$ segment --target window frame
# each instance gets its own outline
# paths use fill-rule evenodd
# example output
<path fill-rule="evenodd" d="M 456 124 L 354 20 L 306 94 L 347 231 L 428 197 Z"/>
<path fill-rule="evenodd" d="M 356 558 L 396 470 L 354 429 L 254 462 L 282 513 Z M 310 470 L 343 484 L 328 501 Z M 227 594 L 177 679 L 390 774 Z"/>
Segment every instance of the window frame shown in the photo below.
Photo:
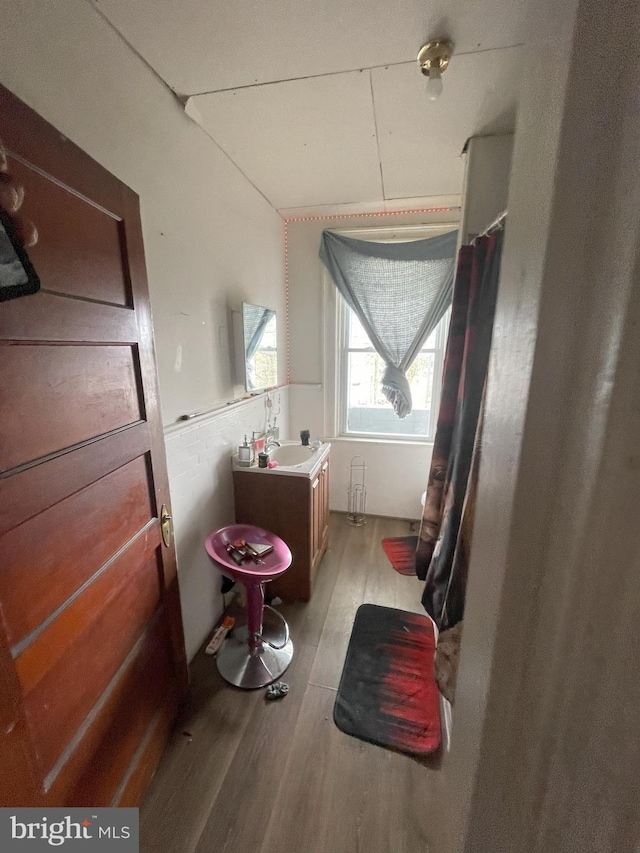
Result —
<path fill-rule="evenodd" d="M 333 440 L 392 444 L 433 445 L 442 387 L 442 377 L 446 339 L 445 331 L 442 355 L 434 366 L 434 399 L 436 403 L 432 415 L 432 423 L 429 437 L 414 435 L 346 432 L 346 408 L 342 401 L 346 401 L 346 384 L 343 380 L 344 322 L 342 315 L 344 302 L 326 268 L 318 261 L 321 271 L 323 297 L 321 301 L 321 355 L 323 367 L 322 404 L 324 434 Z M 335 233 L 354 238 L 382 242 L 402 242 L 415 239 L 424 239 L 461 228 L 459 220 L 450 218 L 445 221 L 435 221 L 428 224 L 375 226 L 347 229 L 332 229 Z M 450 308 L 445 316 L 450 316 Z"/>
<path fill-rule="evenodd" d="M 442 386 L 442 377 L 447 336 L 450 314 L 449 307 L 436 328 L 436 347 L 424 348 L 420 352 L 433 353 L 434 359 L 432 397 L 434 403 L 430 412 L 428 435 L 409 434 L 400 432 L 388 433 L 363 432 L 348 429 L 349 358 L 349 352 L 358 352 L 377 353 L 373 346 L 365 348 L 349 347 L 349 319 L 351 310 L 342 296 L 338 293 L 337 304 L 337 323 L 338 327 L 337 344 L 337 400 L 338 434 L 341 438 L 366 439 L 381 441 L 399 441 L 415 443 L 433 443 L 435 437 Z M 402 425 L 402 419 L 397 422 Z"/>

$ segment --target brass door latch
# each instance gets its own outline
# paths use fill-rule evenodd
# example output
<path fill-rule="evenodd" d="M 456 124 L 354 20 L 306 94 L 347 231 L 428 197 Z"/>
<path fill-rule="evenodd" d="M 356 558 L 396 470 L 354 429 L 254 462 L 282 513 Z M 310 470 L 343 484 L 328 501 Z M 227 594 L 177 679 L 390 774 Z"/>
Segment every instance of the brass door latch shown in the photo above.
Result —
<path fill-rule="evenodd" d="M 162 537 L 165 546 L 169 547 L 171 544 L 173 532 L 172 517 L 169 513 L 167 506 L 164 503 L 161 508 L 161 513 L 160 517 Z"/>

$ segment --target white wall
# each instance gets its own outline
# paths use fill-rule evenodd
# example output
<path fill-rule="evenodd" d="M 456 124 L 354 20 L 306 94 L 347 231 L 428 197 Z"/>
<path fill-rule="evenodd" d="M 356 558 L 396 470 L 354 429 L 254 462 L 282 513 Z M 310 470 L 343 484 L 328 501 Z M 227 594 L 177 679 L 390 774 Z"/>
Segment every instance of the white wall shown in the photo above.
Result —
<path fill-rule="evenodd" d="M 459 217 L 459 207 L 451 211 L 411 214 L 396 213 L 379 217 L 371 214 L 295 219 L 287 221 L 287 250 L 289 293 L 291 365 L 290 412 L 290 429 L 292 437 L 296 437 L 301 429 L 309 428 L 313 436 L 332 440 L 332 472 L 330 492 L 330 505 L 333 510 L 345 511 L 350 459 L 355 455 L 364 456 L 367 466 L 367 513 L 386 516 L 417 519 L 421 516 L 420 496 L 426 487 L 432 444 L 415 442 L 379 442 L 370 440 L 336 439 L 327 416 L 327 389 L 324 382 L 325 330 L 330 318 L 324 316 L 323 267 L 318 257 L 321 234 L 324 229 L 349 229 L 456 222 Z M 459 205 L 459 197 L 433 200 L 432 207 Z"/>
<path fill-rule="evenodd" d="M 168 425 L 181 414 L 202 409 L 235 396 L 229 352 L 230 309 L 239 307 L 242 299 L 273 307 L 284 320 L 282 219 L 197 124 L 187 118 L 177 100 L 86 0 L 16 0 L 2 5 L 0 32 L 0 82 L 139 194 L 156 341 L 163 420 Z M 176 530 L 187 646 L 192 651 L 206 634 L 201 591 L 200 545 L 192 540 L 189 514 L 180 512 Z M 199 462 L 198 482 L 208 480 L 211 487 L 206 500 L 219 506 L 219 517 L 229 517 L 229 491 L 217 474 L 215 459 L 204 454 Z M 210 624 L 218 614 L 219 602 L 210 596 Z M 285 323 L 279 325 L 284 376 Z"/>

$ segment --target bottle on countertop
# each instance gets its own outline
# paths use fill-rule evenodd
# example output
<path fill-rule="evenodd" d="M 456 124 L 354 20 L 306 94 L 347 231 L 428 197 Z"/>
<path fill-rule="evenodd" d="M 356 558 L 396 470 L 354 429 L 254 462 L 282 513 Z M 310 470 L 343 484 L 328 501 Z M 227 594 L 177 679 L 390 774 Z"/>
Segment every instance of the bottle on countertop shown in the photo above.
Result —
<path fill-rule="evenodd" d="M 253 452 L 253 461 L 255 461 L 257 455 L 264 450 L 266 441 L 265 436 L 261 435 L 259 431 L 253 431 L 252 436 L 251 444 Z"/>
<path fill-rule="evenodd" d="M 238 447 L 238 465 L 244 467 L 250 467 L 252 463 L 252 449 L 247 440 L 246 434 L 244 437 L 244 443 Z"/>

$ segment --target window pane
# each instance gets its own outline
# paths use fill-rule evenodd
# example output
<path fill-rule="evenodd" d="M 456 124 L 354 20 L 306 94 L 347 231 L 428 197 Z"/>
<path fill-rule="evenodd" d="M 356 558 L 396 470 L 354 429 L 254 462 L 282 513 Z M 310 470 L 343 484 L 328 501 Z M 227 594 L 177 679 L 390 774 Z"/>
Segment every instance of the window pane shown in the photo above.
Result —
<path fill-rule="evenodd" d="M 352 349 L 356 349 L 371 348 L 371 343 L 360 321 L 351 308 L 347 307 L 348 317 L 348 341 L 347 348 Z M 448 327 L 450 313 L 448 310 L 445 315 L 423 344 L 421 349 L 430 349 L 432 350 L 437 348 L 437 341 L 438 331 L 441 325 L 445 325 L 445 332 Z"/>
<path fill-rule="evenodd" d="M 349 331 L 348 338 L 348 347 L 357 349 L 368 348 L 372 346 L 368 336 L 358 318 L 351 308 L 347 308 L 348 314 Z"/>
<path fill-rule="evenodd" d="M 413 398 L 413 411 L 406 419 L 399 419 L 382 392 L 381 383 L 384 370 L 384 361 L 375 353 L 356 353 L 350 352 L 348 358 L 347 432 L 366 433 L 388 435 L 414 435 L 428 436 L 432 403 L 434 360 L 434 353 L 423 353 L 417 357 L 407 374 Z"/>
<path fill-rule="evenodd" d="M 423 345 L 421 349 L 435 349 L 437 345 L 437 336 L 439 327 L 442 322 L 441 320 L 440 322 L 432 332 L 427 339 Z"/>
<path fill-rule="evenodd" d="M 351 308 L 347 308 L 348 315 L 349 333 L 347 337 L 347 349 L 367 349 L 371 346 L 371 342 L 360 321 L 354 313 Z M 449 316 L 448 311 L 444 318 L 440 322 L 422 345 L 422 349 L 436 349 L 438 342 L 438 328 L 445 321 L 448 327 Z"/>

